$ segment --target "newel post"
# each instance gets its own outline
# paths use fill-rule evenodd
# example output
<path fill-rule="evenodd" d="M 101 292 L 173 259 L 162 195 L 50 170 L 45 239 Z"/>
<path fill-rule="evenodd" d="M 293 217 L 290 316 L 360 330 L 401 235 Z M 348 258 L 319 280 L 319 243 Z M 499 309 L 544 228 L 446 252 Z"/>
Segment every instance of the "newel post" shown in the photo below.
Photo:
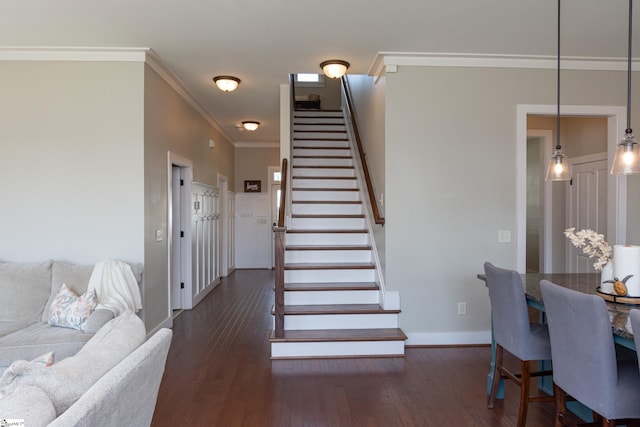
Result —
<path fill-rule="evenodd" d="M 273 230 L 275 234 L 275 303 L 275 338 L 284 338 L 284 257 L 285 247 L 284 243 L 286 227 L 279 227 L 275 226 Z"/>

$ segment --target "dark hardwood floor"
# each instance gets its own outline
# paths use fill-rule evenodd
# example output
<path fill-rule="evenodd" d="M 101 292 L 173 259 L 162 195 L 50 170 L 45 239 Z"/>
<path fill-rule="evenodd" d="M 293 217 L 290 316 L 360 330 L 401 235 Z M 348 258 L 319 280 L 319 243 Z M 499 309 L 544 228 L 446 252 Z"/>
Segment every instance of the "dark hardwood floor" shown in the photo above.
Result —
<path fill-rule="evenodd" d="M 273 302 L 273 272 L 266 270 L 238 270 L 225 280 L 194 309 L 182 312 L 174 321 L 174 335 L 152 425 L 157 426 L 339 426 L 515 426 L 518 409 L 518 389 L 508 381 L 506 385 L 506 400 L 497 402 L 493 410 L 486 409 L 486 377 L 489 370 L 490 347 L 424 348 L 407 348 L 405 358 L 290 360 L 271 361 L 268 338 L 272 325 L 271 306 Z M 552 403 L 530 404 L 527 426 L 553 426 L 554 422 Z"/>

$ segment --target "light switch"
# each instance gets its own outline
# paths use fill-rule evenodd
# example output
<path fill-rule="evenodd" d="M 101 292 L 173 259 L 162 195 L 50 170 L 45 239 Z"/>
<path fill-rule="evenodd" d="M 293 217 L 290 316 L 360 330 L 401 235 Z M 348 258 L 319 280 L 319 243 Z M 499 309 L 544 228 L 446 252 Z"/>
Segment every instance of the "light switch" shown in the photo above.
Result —
<path fill-rule="evenodd" d="M 498 242 L 501 243 L 510 243 L 511 241 L 511 235 L 510 230 L 499 230 L 498 237 Z"/>
<path fill-rule="evenodd" d="M 158 242 L 162 241 L 163 239 L 163 233 L 162 229 L 156 229 L 155 232 L 155 241 Z"/>

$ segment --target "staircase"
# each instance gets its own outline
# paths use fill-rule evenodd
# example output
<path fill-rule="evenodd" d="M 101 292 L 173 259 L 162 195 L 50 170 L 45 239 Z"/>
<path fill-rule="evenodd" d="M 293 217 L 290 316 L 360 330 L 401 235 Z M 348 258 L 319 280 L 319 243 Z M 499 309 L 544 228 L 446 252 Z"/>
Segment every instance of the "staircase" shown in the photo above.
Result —
<path fill-rule="evenodd" d="M 380 288 L 371 243 L 370 228 L 361 197 L 360 185 L 342 111 L 296 110 L 294 116 L 291 179 L 291 221 L 285 239 L 285 255 L 284 338 L 270 337 L 273 358 L 403 356 L 406 336 L 398 326 L 399 303 L 387 303 L 383 309 L 383 294 Z"/>

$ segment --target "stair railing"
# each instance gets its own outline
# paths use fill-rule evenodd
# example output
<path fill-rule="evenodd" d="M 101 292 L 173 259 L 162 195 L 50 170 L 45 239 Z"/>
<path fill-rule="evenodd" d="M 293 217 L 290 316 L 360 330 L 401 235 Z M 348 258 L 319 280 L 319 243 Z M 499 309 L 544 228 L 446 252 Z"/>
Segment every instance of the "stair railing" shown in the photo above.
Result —
<path fill-rule="evenodd" d="M 366 159 L 360 135 L 358 129 L 356 117 L 354 109 L 349 85 L 346 76 L 341 77 L 342 86 L 344 91 L 347 111 L 349 115 L 355 139 L 356 144 L 361 162 L 362 171 L 365 181 L 368 195 L 375 223 L 383 226 L 386 220 L 381 215 L 377 203 L 373 186 Z"/>

